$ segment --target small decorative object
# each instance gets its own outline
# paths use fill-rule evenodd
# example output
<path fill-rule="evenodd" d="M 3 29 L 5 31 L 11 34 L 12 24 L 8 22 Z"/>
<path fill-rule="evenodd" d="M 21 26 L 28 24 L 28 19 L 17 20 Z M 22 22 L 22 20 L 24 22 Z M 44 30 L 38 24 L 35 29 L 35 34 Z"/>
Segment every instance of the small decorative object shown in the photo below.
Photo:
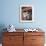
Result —
<path fill-rule="evenodd" d="M 12 24 L 8 26 L 7 31 L 10 32 L 16 32 L 15 28 Z"/>
<path fill-rule="evenodd" d="M 26 33 L 27 32 L 38 32 L 38 29 L 34 29 L 28 28 L 30 29 L 24 29 Z"/>
<path fill-rule="evenodd" d="M 25 32 L 28 32 L 28 29 L 24 29 Z"/>
<path fill-rule="evenodd" d="M 20 8 L 20 22 L 32 22 L 34 19 L 34 9 L 32 5 L 21 5 Z"/>
<path fill-rule="evenodd" d="M 36 31 L 36 29 L 33 29 L 32 32 Z"/>

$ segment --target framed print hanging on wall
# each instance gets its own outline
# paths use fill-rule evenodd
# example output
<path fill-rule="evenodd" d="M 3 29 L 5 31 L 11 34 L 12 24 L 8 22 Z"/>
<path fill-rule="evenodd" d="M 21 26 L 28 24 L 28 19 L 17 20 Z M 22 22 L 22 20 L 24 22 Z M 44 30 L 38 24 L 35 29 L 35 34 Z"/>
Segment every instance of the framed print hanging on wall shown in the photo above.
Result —
<path fill-rule="evenodd" d="M 34 20 L 34 7 L 31 5 L 20 5 L 20 22 L 33 22 Z"/>

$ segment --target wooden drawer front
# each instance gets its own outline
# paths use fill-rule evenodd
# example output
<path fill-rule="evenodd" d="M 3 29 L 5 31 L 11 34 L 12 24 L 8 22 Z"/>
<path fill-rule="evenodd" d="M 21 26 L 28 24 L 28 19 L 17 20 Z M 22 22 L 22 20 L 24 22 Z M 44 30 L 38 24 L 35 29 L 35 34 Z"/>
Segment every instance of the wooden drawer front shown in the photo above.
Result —
<path fill-rule="evenodd" d="M 3 38 L 3 44 L 9 43 L 9 37 L 5 36 Z"/>
<path fill-rule="evenodd" d="M 21 36 L 7 36 L 9 37 L 5 36 L 3 39 L 3 44 L 9 44 L 7 45 L 11 44 L 15 44 L 16 46 L 16 44 L 21 45 L 23 44 L 23 37 Z"/>
<path fill-rule="evenodd" d="M 44 42 L 44 36 L 32 36 L 32 44 L 43 44 Z"/>
<path fill-rule="evenodd" d="M 32 39 L 31 41 L 32 37 L 28 36 L 25 36 L 24 39 L 24 46 L 31 46 L 32 42 Z"/>
<path fill-rule="evenodd" d="M 6 36 L 23 36 L 23 32 L 4 32 L 3 35 Z"/>
<path fill-rule="evenodd" d="M 42 44 L 43 45 L 37 44 L 32 44 L 32 46 L 45 46 Z"/>
<path fill-rule="evenodd" d="M 28 35 L 27 36 L 31 35 L 29 36 L 33 35 L 32 36 L 34 35 L 35 37 L 36 35 L 39 36 L 43 35 L 44 37 L 44 32 L 26 32 L 25 31 L 24 36 Z"/>
<path fill-rule="evenodd" d="M 2 44 L 2 46 L 23 46 L 22 42 L 20 45 L 20 43 L 18 44 L 19 43 L 15 44 L 16 43 L 12 44 Z"/>

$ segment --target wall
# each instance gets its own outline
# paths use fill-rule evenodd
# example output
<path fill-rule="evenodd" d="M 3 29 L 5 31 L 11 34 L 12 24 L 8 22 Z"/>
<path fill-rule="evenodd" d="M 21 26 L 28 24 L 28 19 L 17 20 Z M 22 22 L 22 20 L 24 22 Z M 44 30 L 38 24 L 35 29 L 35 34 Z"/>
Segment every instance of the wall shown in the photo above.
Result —
<path fill-rule="evenodd" d="M 46 5 L 45 4 L 46 4 L 46 0 L 43 1 L 43 0 L 36 0 L 34 1 L 34 0 L 1 0 L 1 15 L 0 15 L 0 26 L 1 24 L 7 26 L 7 25 L 12 24 L 17 28 L 29 28 L 29 27 L 38 27 L 39 25 L 46 28 L 46 22 L 45 21 L 46 20 L 46 13 L 45 12 L 46 12 Z M 19 21 L 19 16 L 20 16 L 19 13 L 20 13 L 19 10 L 20 9 L 20 5 L 22 5 L 22 4 L 30 4 L 33 5 L 34 8 L 34 19 L 35 21 L 31 23 L 20 23 L 20 21 Z M 42 1 L 42 2 L 41 2 Z"/>
<path fill-rule="evenodd" d="M 0 32 L 2 28 L 6 27 L 10 24 L 12 24 L 17 28 L 27 28 L 31 27 L 34 28 L 38 27 L 42 28 L 46 33 L 46 0 L 0 0 Z M 19 13 L 20 5 L 22 5 L 23 4 L 30 4 L 34 6 L 34 19 L 35 21 L 31 23 L 20 23 L 19 18 L 20 14 L 19 16 L 20 11 Z M 40 26 L 39 27 L 39 25 L 40 25 Z"/>
<path fill-rule="evenodd" d="M 35 14 L 36 14 L 36 8 L 34 4 L 33 3 L 33 1 L 31 0 L 2 0 L 1 3 L 1 9 L 0 22 L 0 26 L 2 24 L 8 26 L 6 25 L 12 24 L 17 28 L 23 28 L 36 27 L 37 25 L 37 16 Z M 22 5 L 23 4 L 31 4 L 34 5 L 35 13 L 34 16 L 35 15 L 35 21 L 31 23 L 20 23 L 19 20 L 19 15 L 20 11 L 19 13 L 20 5 Z M 35 2 L 34 1 L 34 3 L 35 3 Z"/>

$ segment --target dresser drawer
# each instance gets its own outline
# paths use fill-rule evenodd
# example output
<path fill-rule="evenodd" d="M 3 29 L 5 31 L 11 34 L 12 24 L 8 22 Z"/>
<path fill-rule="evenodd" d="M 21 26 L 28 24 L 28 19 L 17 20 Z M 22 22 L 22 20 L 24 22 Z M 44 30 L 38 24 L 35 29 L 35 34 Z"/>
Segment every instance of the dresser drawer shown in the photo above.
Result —
<path fill-rule="evenodd" d="M 2 43 L 4 44 L 1 46 L 23 46 L 23 43 L 18 43 L 20 44 L 16 43 L 18 44 L 14 43 L 10 44 L 11 43 L 6 44 Z"/>
<path fill-rule="evenodd" d="M 3 43 L 7 43 L 5 44 L 10 43 L 18 42 L 19 40 L 19 42 L 23 41 L 23 36 L 4 36 L 3 39 Z"/>
<path fill-rule="evenodd" d="M 35 44 L 43 44 L 44 42 L 44 36 L 32 36 L 32 43 Z"/>
<path fill-rule="evenodd" d="M 31 46 L 32 42 L 32 37 L 30 36 L 24 36 L 24 46 Z"/>
<path fill-rule="evenodd" d="M 23 32 L 4 32 L 3 35 L 8 36 L 23 36 Z"/>
<path fill-rule="evenodd" d="M 32 46 L 44 46 L 44 44 L 32 44 Z"/>
<path fill-rule="evenodd" d="M 32 36 L 30 35 L 35 36 L 44 36 L 46 34 L 43 32 L 26 32 L 25 31 L 24 36 Z"/>

